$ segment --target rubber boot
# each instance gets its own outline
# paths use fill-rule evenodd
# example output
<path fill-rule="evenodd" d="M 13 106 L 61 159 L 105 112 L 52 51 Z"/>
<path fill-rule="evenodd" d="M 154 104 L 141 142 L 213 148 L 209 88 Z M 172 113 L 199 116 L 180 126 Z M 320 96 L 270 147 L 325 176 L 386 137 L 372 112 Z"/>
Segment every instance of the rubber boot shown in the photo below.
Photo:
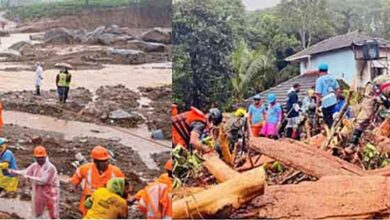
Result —
<path fill-rule="evenodd" d="M 345 147 L 345 151 L 347 154 L 351 154 L 355 153 L 357 144 L 358 144 L 359 140 L 362 135 L 363 131 L 359 129 L 356 129 L 353 134 L 351 139 L 350 142 L 349 146 L 346 149 Z"/>

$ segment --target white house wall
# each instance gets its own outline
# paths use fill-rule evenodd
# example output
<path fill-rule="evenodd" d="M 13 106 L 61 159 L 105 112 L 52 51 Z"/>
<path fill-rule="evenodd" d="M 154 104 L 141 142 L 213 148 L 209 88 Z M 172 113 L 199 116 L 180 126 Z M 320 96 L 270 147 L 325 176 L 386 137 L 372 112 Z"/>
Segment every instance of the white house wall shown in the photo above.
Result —
<path fill-rule="evenodd" d="M 338 79 L 342 79 L 350 85 L 355 75 L 357 72 L 355 58 L 354 54 L 352 49 L 346 48 L 347 49 L 342 49 L 316 55 L 312 55 L 310 62 L 307 60 L 301 62 L 300 67 L 301 75 L 308 70 L 314 70 L 318 69 L 318 65 L 321 63 L 326 63 L 329 67 L 329 73 L 333 75 Z"/>

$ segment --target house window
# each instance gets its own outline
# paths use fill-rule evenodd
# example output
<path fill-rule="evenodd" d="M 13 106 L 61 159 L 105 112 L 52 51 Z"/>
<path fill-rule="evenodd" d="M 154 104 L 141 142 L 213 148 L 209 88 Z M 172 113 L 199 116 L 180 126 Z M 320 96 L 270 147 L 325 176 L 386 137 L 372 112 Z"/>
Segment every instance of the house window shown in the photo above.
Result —
<path fill-rule="evenodd" d="M 378 76 L 382 75 L 384 72 L 384 68 L 379 68 L 373 67 L 375 68 L 371 68 L 371 79 L 373 79 L 377 77 Z"/>

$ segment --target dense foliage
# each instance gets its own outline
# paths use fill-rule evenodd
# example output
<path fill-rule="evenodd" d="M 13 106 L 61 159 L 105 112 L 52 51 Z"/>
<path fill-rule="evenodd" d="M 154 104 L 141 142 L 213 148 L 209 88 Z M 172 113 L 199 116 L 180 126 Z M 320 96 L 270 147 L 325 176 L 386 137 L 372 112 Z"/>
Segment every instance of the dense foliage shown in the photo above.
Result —
<path fill-rule="evenodd" d="M 183 110 L 192 105 L 202 109 L 217 106 L 226 109 L 235 103 L 299 74 L 298 64 L 289 64 L 285 62 L 285 58 L 318 42 L 333 36 L 346 33 L 350 31 L 361 30 L 366 33 L 390 39 L 390 0 L 374 0 L 370 1 L 360 0 L 282 0 L 276 7 L 253 12 L 246 12 L 240 0 L 181 0 L 174 4 L 174 17 L 173 21 L 174 47 L 173 98 Z"/>

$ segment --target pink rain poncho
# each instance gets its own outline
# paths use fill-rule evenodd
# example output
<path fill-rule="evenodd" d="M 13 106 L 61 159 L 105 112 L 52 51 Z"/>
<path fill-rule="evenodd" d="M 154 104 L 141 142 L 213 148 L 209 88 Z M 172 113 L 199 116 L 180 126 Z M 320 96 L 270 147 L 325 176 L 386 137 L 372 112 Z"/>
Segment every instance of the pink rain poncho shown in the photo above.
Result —
<path fill-rule="evenodd" d="M 32 210 L 36 217 L 40 217 L 44 212 L 46 206 L 48 209 L 50 218 L 55 219 L 59 218 L 59 209 L 60 189 L 60 185 L 56 167 L 49 161 L 47 156 L 45 162 L 42 167 L 36 162 L 30 165 L 25 171 L 24 176 L 29 178 L 32 182 Z"/>

